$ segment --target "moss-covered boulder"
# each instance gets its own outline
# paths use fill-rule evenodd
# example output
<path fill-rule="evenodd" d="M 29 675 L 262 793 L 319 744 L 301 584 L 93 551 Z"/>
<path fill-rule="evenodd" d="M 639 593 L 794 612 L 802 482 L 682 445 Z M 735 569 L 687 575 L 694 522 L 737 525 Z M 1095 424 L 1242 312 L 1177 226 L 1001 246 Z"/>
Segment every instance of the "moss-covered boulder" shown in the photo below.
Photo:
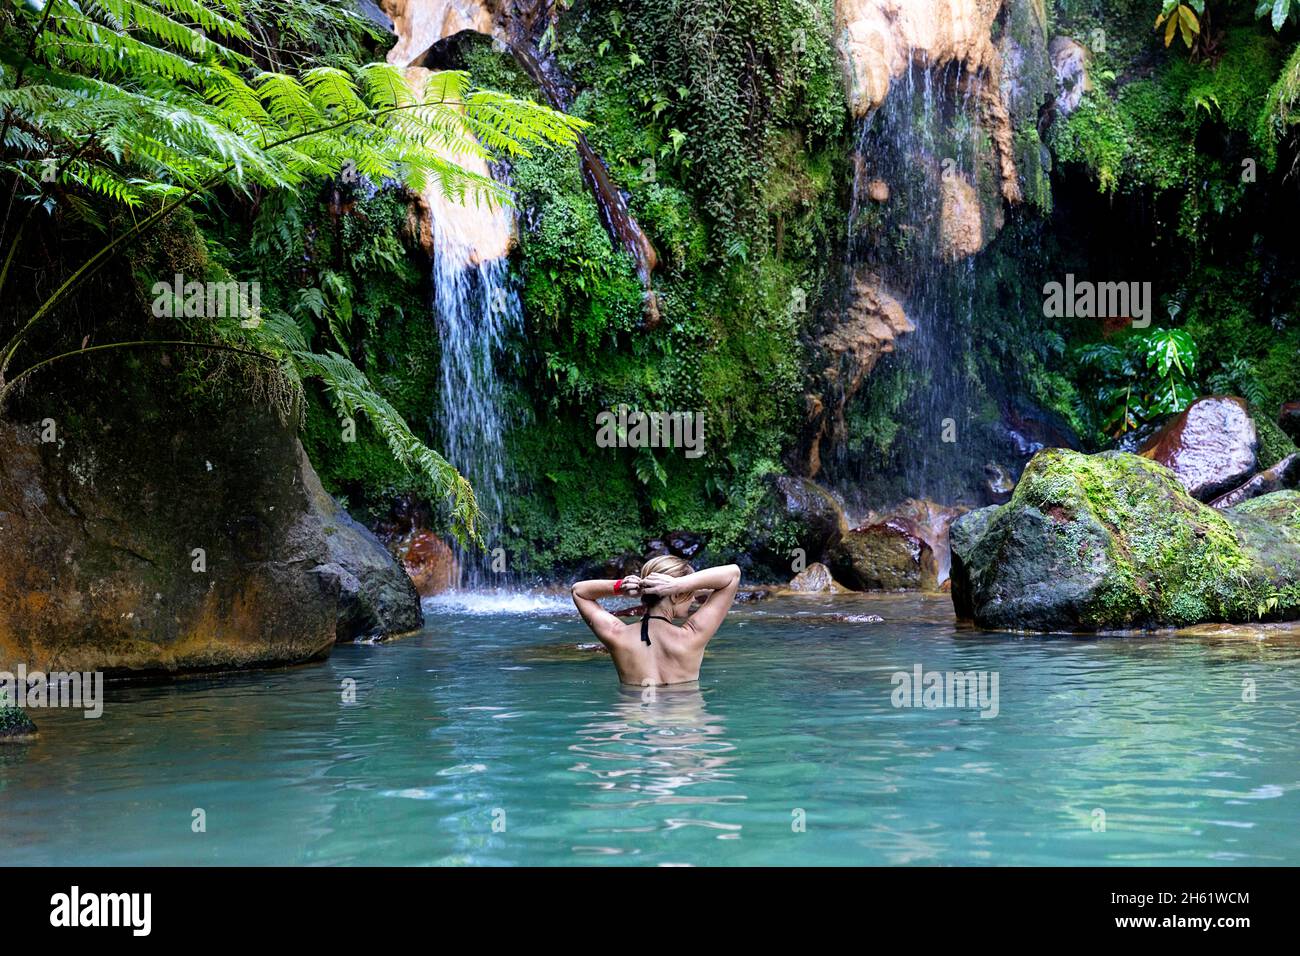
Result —
<path fill-rule="evenodd" d="M 1300 491 L 1279 491 L 1220 512 L 1194 499 L 1170 471 L 1146 458 L 1115 451 L 1091 456 L 1060 449 L 1047 449 L 1030 461 L 1009 503 L 960 517 L 951 530 L 953 598 L 958 615 L 985 627 L 1037 631 L 1091 631 L 1185 626 L 1205 622 L 1243 622 L 1300 617 Z"/>
<path fill-rule="evenodd" d="M 19 743 L 28 741 L 34 738 L 37 732 L 35 725 L 21 708 L 9 706 L 0 705 L 0 745 L 7 743 Z"/>

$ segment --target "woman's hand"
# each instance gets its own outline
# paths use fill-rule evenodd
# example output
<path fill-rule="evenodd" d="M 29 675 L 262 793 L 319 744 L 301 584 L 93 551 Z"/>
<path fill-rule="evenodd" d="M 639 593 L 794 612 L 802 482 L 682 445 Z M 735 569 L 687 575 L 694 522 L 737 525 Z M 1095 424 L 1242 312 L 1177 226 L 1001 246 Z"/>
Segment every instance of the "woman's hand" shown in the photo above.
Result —
<path fill-rule="evenodd" d="M 679 593 L 679 586 L 683 579 L 673 577 L 660 573 L 654 573 L 640 580 L 641 591 L 645 594 L 664 596 L 672 596 Z"/>
<path fill-rule="evenodd" d="M 620 597 L 624 595 L 635 598 L 640 596 L 643 590 L 643 580 L 637 575 L 633 574 L 623 578 L 619 586 L 619 592 Z"/>

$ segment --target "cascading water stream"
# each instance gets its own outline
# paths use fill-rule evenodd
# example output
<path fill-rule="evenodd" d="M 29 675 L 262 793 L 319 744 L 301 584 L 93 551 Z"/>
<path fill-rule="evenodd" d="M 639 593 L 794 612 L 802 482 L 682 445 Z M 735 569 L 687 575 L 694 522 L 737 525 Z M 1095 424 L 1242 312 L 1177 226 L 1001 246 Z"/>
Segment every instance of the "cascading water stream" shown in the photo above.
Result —
<path fill-rule="evenodd" d="M 960 249 L 962 236 L 953 206 L 965 201 L 978 229 L 979 205 L 974 199 L 981 130 L 975 114 L 979 91 L 959 63 L 935 70 L 915 63 L 895 80 L 882 106 L 860 122 L 850 211 L 847 272 L 866 268 L 901 298 L 915 331 L 903 339 L 895 356 L 910 384 L 907 402 L 896 412 L 899 430 L 893 449 L 902 475 L 886 496 L 955 500 L 968 490 L 953 465 L 963 435 L 974 413 L 964 343 L 973 318 L 975 285 L 974 258 Z M 889 198 L 883 202 L 871 197 L 872 184 L 885 184 Z"/>
<path fill-rule="evenodd" d="M 504 441 L 508 423 L 498 365 L 506 358 L 505 343 L 521 326 L 521 308 L 503 248 L 484 249 L 484 237 L 509 236 L 511 226 L 509 210 L 467 207 L 443 201 L 432 213 L 433 255 L 433 310 L 441 345 L 441 419 L 445 457 L 472 483 L 484 519 L 481 528 L 488 555 L 460 552 L 461 586 L 485 585 L 503 509 L 503 496 L 509 477 Z M 500 583 L 499 574 L 490 583 Z"/>

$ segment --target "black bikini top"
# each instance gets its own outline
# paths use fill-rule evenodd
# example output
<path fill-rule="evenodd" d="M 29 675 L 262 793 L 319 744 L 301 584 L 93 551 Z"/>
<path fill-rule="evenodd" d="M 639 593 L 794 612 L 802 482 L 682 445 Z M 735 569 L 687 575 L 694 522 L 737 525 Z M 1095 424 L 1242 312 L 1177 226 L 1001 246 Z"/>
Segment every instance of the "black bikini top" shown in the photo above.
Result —
<path fill-rule="evenodd" d="M 641 626 L 641 639 L 647 646 L 651 645 L 649 634 L 648 623 L 651 618 L 662 620 L 672 623 L 671 619 L 661 616 L 648 614 L 642 615 Z"/>

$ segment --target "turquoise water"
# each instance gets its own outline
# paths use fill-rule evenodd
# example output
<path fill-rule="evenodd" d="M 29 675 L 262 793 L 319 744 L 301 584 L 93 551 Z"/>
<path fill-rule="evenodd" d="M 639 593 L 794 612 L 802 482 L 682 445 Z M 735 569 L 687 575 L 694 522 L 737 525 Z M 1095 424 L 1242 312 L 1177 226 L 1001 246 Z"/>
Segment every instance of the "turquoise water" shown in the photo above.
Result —
<path fill-rule="evenodd" d="M 954 629 L 944 597 L 777 598 L 735 610 L 710 649 L 699 689 L 643 695 L 620 690 L 607 657 L 577 646 L 591 640 L 563 599 L 519 599 L 433 605 L 421 636 L 386 646 L 341 646 L 326 664 L 158 686 L 115 686 L 99 721 L 68 712 L 38 712 L 39 742 L 0 749 L 0 843 L 7 864 L 1300 864 L 1300 640 L 1292 633 L 1092 639 L 1030 638 Z M 978 709 L 895 708 L 891 675 L 920 663 L 925 671 L 989 671 L 999 676 L 998 716 L 983 719 Z M 206 814 L 206 833 L 191 832 L 196 807 Z M 356 681 L 356 702 L 342 700 L 347 679 Z M 1254 680 L 1255 701 L 1242 701 L 1246 679 Z"/>

